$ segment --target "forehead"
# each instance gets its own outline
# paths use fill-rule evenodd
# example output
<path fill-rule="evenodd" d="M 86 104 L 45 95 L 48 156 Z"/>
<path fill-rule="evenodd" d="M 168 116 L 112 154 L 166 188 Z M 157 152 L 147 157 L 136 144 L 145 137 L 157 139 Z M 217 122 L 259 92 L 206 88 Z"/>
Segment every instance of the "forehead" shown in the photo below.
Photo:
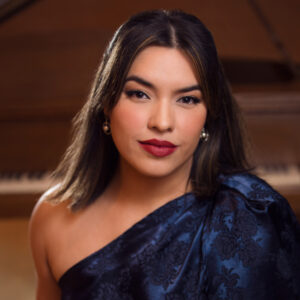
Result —
<path fill-rule="evenodd" d="M 173 82 L 176 84 L 185 85 L 196 84 L 198 83 L 196 77 L 195 71 L 191 62 L 187 55 L 181 50 L 176 48 L 171 48 L 159 46 L 150 46 L 143 50 L 137 55 L 132 64 L 128 72 L 128 76 L 136 75 L 148 80 L 151 82 L 161 81 L 159 82 Z"/>

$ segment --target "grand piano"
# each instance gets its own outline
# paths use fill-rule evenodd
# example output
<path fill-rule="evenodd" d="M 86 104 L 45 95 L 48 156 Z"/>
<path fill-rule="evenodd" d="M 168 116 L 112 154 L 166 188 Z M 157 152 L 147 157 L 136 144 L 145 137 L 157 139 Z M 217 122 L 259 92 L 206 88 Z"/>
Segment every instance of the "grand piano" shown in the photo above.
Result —
<path fill-rule="evenodd" d="M 153 2 L 141 6 L 140 1 L 132 1 L 130 6 L 119 3 L 118 13 L 115 9 L 115 3 L 98 1 L 73 1 L 71 8 L 69 1 L 46 0 L 42 1 L 4 1 L 0 6 L 0 99 L 1 103 L 0 116 L 0 217 L 29 216 L 33 207 L 39 196 L 51 183 L 50 174 L 59 161 L 70 139 L 71 121 L 86 99 L 92 79 L 103 50 L 116 27 L 135 11 L 163 6 L 167 8 L 179 7 L 198 15 L 213 32 L 219 52 L 234 93 L 243 113 L 249 137 L 248 150 L 255 172 L 268 181 L 287 198 L 300 220 L 300 81 L 299 77 L 300 47 L 298 39 L 300 26 L 298 17 L 300 10 L 297 0 L 289 0 L 283 4 L 264 0 L 252 1 L 248 0 L 206 1 L 185 1 L 185 5 L 178 1 L 173 1 L 171 7 L 167 1 Z"/>

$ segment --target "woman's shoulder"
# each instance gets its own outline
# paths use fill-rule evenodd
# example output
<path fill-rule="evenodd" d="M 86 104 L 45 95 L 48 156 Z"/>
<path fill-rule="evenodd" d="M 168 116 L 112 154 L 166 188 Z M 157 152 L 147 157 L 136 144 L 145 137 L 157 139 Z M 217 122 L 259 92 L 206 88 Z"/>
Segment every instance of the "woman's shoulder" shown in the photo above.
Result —
<path fill-rule="evenodd" d="M 51 195 L 57 187 L 55 186 L 48 190 L 40 197 L 35 205 L 31 215 L 31 223 L 38 223 L 39 227 L 44 224 L 54 221 L 53 219 L 60 219 L 62 216 L 67 214 L 69 210 L 68 205 L 68 201 L 60 202 L 54 200 L 56 199 L 51 199 Z"/>
<path fill-rule="evenodd" d="M 288 226 L 300 235 L 300 224 L 288 201 L 270 185 L 265 181 L 255 175 L 248 173 L 237 173 L 239 174 L 225 175 L 221 175 L 220 178 L 221 186 L 215 198 L 214 212 L 216 215 L 221 214 L 231 214 L 235 221 L 242 215 L 241 219 L 248 218 L 248 224 L 253 223 L 260 230 L 264 230 L 268 229 L 272 231 L 275 229 L 285 231 Z"/>
<path fill-rule="evenodd" d="M 49 250 L 52 247 L 56 247 L 58 241 L 63 234 L 64 228 L 64 219 L 68 212 L 67 203 L 54 204 L 48 201 L 53 189 L 50 189 L 40 197 L 34 208 L 30 219 L 29 228 L 29 238 L 31 249 L 39 280 L 39 282 L 48 283 L 52 282 L 53 287 L 55 282 L 52 270 L 49 265 Z"/>
<path fill-rule="evenodd" d="M 250 173 L 244 172 L 245 173 L 240 173 L 228 175 L 220 175 L 219 178 L 221 184 L 221 188 L 217 194 L 217 198 L 222 199 L 220 198 L 224 197 L 229 200 L 235 201 L 246 208 L 260 213 L 265 212 L 265 213 L 276 212 L 280 214 L 291 213 L 291 208 L 287 200 L 278 192 L 271 186 L 267 182 L 255 175 Z"/>
<path fill-rule="evenodd" d="M 238 173 L 229 175 L 225 175 L 221 174 L 219 177 L 221 184 L 226 187 L 237 191 L 245 196 L 250 199 L 266 199 L 272 201 L 280 201 L 284 198 L 280 194 L 271 187 L 267 182 L 255 175 L 250 173 L 245 172 L 243 173 Z"/>
<path fill-rule="evenodd" d="M 214 199 L 208 225 L 208 232 L 212 233 L 219 239 L 228 238 L 235 245 L 240 245 L 243 249 L 248 241 L 254 248 L 261 249 L 262 253 L 272 252 L 279 249 L 283 249 L 283 245 L 289 245 L 288 252 L 295 254 L 300 251 L 300 224 L 295 214 L 286 199 L 275 190 L 266 182 L 253 174 L 245 173 L 231 175 L 224 175 L 220 176 L 221 186 Z M 259 255 L 259 251 L 254 251 L 252 255 Z M 224 245 L 222 241 L 220 245 Z"/>
<path fill-rule="evenodd" d="M 35 205 L 30 218 L 29 229 L 29 235 L 32 247 L 36 247 L 36 245 L 43 246 L 43 248 L 46 248 L 49 241 L 55 240 L 55 237 L 59 235 L 59 233 L 63 231 L 65 221 L 70 213 L 70 209 L 68 207 L 68 200 L 60 203 L 53 201 L 49 201 L 51 194 L 56 187 L 53 187 L 44 193 L 39 199 Z"/>
<path fill-rule="evenodd" d="M 240 293 L 247 299 L 274 299 L 299 299 L 294 296 L 299 295 L 300 267 L 299 253 L 300 249 L 300 225 L 286 199 L 277 192 L 266 182 L 254 175 L 245 173 L 220 176 L 221 187 L 212 202 L 212 208 L 204 235 L 205 243 L 203 247 L 207 262 L 207 270 L 209 278 L 215 278 L 211 283 L 211 291 L 218 293 L 224 292 L 219 288 L 223 283 L 226 287 L 226 298 L 231 299 Z M 227 282 L 231 282 L 231 286 L 226 286 Z"/>

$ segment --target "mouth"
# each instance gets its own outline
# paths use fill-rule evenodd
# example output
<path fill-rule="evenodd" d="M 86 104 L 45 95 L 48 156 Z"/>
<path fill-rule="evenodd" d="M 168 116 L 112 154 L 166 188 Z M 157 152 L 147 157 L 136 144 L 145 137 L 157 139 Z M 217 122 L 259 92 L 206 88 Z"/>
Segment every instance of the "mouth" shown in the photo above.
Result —
<path fill-rule="evenodd" d="M 178 146 L 177 146 L 172 143 L 168 141 L 163 140 L 151 139 L 152 140 L 139 141 L 139 143 L 143 149 L 154 156 L 159 157 L 163 157 L 167 156 L 171 154 L 176 150 Z"/>

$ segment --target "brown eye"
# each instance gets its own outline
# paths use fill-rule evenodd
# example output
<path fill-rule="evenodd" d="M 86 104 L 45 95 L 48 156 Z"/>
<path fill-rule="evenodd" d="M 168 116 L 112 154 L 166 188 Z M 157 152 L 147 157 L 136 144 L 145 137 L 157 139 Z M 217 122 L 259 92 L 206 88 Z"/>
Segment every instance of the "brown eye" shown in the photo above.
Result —
<path fill-rule="evenodd" d="M 149 99 L 149 97 L 143 92 L 139 90 L 130 90 L 125 92 L 128 97 L 130 98 L 134 97 L 140 99 Z"/>
<path fill-rule="evenodd" d="M 186 96 L 182 97 L 177 101 L 182 103 L 185 104 L 197 104 L 201 102 L 202 101 L 198 98 L 193 96 Z"/>

